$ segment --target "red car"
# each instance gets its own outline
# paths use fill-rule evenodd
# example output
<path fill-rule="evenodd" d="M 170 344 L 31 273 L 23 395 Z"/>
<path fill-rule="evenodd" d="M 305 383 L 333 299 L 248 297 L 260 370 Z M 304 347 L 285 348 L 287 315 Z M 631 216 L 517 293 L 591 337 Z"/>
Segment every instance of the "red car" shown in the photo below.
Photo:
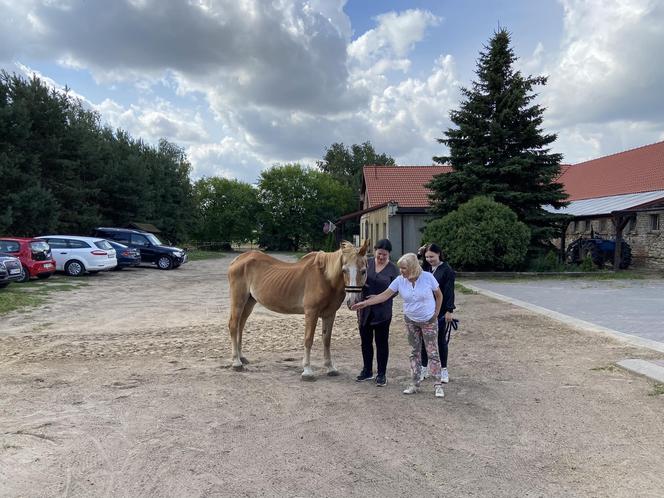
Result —
<path fill-rule="evenodd" d="M 0 253 L 5 253 L 19 259 L 22 266 L 22 274 L 19 282 L 26 282 L 32 277 L 37 277 L 41 279 L 49 278 L 55 271 L 55 262 L 52 256 L 50 247 L 45 241 L 33 238 L 19 238 L 8 237 L 4 238 L 0 238 Z"/>

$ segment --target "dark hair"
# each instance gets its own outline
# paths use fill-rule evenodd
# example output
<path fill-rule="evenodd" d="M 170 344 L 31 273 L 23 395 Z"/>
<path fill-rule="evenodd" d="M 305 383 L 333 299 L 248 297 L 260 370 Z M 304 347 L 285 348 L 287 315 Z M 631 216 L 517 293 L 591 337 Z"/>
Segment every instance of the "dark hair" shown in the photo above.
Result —
<path fill-rule="evenodd" d="M 392 246 L 391 242 L 387 239 L 381 239 L 376 242 L 376 243 L 374 247 L 375 250 L 381 249 L 390 252 L 392 251 Z"/>
<path fill-rule="evenodd" d="M 438 254 L 441 261 L 445 261 L 445 255 L 441 248 L 437 244 L 433 243 L 426 245 L 425 252 L 428 251 Z"/>

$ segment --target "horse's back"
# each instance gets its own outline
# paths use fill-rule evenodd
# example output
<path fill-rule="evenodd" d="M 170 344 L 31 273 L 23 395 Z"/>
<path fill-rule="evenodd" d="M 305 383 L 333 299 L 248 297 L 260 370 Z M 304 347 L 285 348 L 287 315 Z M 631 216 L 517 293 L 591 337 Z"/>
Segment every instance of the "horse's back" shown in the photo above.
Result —
<path fill-rule="evenodd" d="M 267 308 L 277 312 L 286 313 L 304 313 L 303 306 L 304 294 L 307 289 L 314 260 L 308 255 L 296 262 L 290 262 L 284 261 L 259 251 L 250 251 L 235 258 L 229 267 L 228 274 L 231 296 L 236 295 L 239 300 L 244 295 L 250 295 Z"/>

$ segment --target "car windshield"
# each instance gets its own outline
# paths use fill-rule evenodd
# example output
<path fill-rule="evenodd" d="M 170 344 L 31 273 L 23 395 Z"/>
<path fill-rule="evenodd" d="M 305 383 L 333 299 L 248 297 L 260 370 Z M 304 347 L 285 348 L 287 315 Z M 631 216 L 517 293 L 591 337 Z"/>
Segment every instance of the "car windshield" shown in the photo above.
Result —
<path fill-rule="evenodd" d="M 100 240 L 102 241 L 98 241 L 94 242 L 95 246 L 96 246 L 100 249 L 106 250 L 110 250 L 113 249 L 113 248 L 109 242 L 105 240 Z"/>
<path fill-rule="evenodd" d="M 20 247 L 19 243 L 14 241 L 0 240 L 0 252 L 4 252 L 8 253 L 13 252 L 19 252 Z"/>
<path fill-rule="evenodd" d="M 155 235 L 151 234 L 145 234 L 146 238 L 148 238 L 148 239 L 152 245 L 156 245 L 158 246 L 163 245 L 162 243 Z"/>
<path fill-rule="evenodd" d="M 30 243 L 30 247 L 33 253 L 40 252 L 48 251 L 50 248 L 48 244 L 45 242 L 42 241 L 38 242 L 32 242 Z"/>

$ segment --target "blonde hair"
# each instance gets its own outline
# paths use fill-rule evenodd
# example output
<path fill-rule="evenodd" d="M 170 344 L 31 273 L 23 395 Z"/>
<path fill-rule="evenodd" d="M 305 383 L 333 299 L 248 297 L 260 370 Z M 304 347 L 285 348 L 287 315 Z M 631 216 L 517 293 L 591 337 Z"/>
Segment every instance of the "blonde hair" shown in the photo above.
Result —
<path fill-rule="evenodd" d="M 407 274 L 407 278 L 417 278 L 422 273 L 422 269 L 419 264 L 417 257 L 414 253 L 406 253 L 400 257 L 396 264 L 400 267 L 403 266 L 406 270 Z"/>

